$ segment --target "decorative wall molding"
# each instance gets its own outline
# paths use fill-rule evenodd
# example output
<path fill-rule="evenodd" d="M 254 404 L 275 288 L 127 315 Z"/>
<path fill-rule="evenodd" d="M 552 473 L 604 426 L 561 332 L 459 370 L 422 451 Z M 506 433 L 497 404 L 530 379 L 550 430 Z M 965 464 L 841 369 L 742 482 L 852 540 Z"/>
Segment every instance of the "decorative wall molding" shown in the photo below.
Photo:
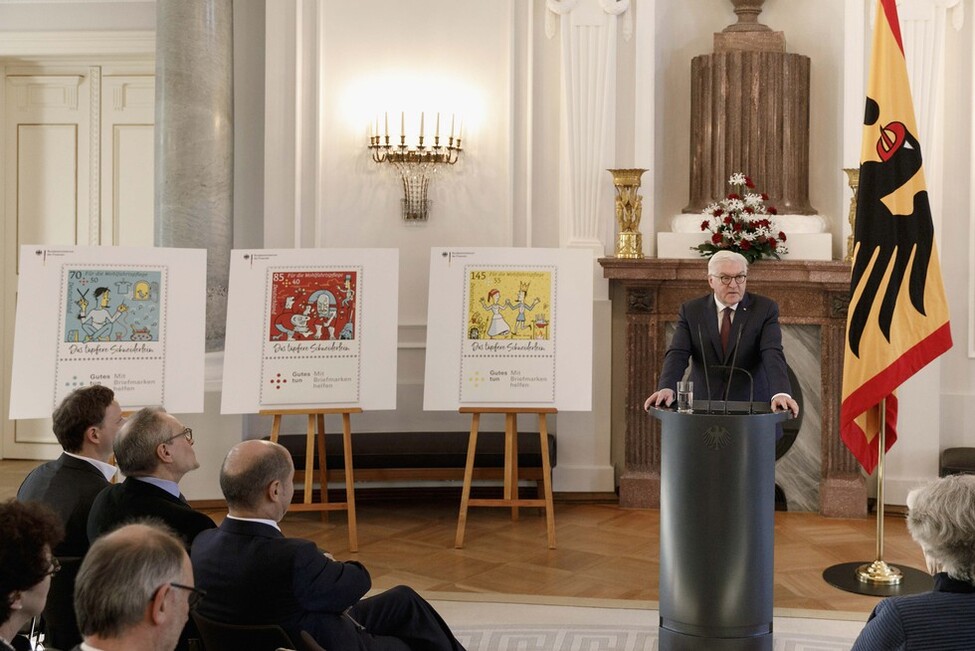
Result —
<path fill-rule="evenodd" d="M 617 32 L 620 15 L 629 15 L 630 0 L 608 4 L 602 0 L 547 0 L 546 33 L 554 36 L 553 16 L 558 16 L 561 33 L 561 125 L 562 137 L 560 177 L 560 246 L 592 249 L 596 255 L 602 254 L 613 235 L 612 206 L 608 198 L 609 178 L 606 169 L 615 166 Z"/>
<path fill-rule="evenodd" d="M 0 40 L 0 57 L 27 57 L 31 59 L 57 57 L 110 59 L 116 57 L 132 58 L 142 56 L 152 59 L 155 55 L 155 33 L 150 31 L 59 31 L 57 32 L 5 32 Z"/>
<path fill-rule="evenodd" d="M 111 245 L 115 244 L 116 233 L 109 234 L 110 240 L 103 243 L 101 229 L 101 164 L 102 160 L 101 151 L 102 143 L 101 122 L 102 100 L 102 71 L 100 66 L 90 66 L 88 71 L 89 85 L 89 202 L 88 217 L 89 221 L 88 238 L 88 245 L 97 245 L 102 244 Z"/>

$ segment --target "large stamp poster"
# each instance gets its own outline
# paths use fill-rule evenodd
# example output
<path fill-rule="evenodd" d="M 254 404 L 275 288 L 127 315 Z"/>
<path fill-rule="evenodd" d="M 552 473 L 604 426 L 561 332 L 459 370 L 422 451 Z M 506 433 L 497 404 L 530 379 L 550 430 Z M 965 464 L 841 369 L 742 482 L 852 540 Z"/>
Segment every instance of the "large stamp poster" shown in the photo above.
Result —
<path fill-rule="evenodd" d="M 395 408 L 396 329 L 398 276 L 397 251 L 340 249 L 332 250 L 264 250 L 232 252 L 222 413 L 253 413 L 261 410 L 348 406 L 375 409 Z"/>
<path fill-rule="evenodd" d="M 555 398 L 555 341 L 556 329 L 553 320 L 558 274 L 556 266 L 538 267 L 468 265 L 465 269 L 465 309 L 468 325 L 461 343 L 460 401 L 464 403 L 493 402 L 506 401 L 510 395 L 517 395 L 519 402 L 553 402 Z"/>
<path fill-rule="evenodd" d="M 98 383 L 113 389 L 120 404 L 127 410 L 152 405 L 162 405 L 171 410 L 186 413 L 202 411 L 205 295 L 205 250 L 80 247 L 49 248 L 26 246 L 21 251 L 11 405 L 11 418 L 45 418 L 66 395 L 80 387 Z M 173 368 L 180 370 L 174 375 L 166 371 Z"/>
<path fill-rule="evenodd" d="M 431 254 L 430 295 L 424 400 L 425 409 L 456 409 L 462 406 L 552 406 L 562 410 L 590 410 L 591 399 L 593 257 L 588 252 L 556 249 L 435 249 Z"/>

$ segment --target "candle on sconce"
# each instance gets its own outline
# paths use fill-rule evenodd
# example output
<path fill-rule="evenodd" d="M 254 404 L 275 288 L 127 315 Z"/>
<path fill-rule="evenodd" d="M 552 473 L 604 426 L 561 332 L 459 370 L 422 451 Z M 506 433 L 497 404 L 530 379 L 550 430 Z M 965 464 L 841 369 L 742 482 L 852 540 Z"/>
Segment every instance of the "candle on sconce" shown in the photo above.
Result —
<path fill-rule="evenodd" d="M 424 134 L 424 112 L 421 112 L 420 125 L 420 129 L 419 134 L 420 138 L 423 138 Z"/>
<path fill-rule="evenodd" d="M 440 117 L 440 113 L 438 111 L 436 116 L 435 137 L 439 138 Z"/>
<path fill-rule="evenodd" d="M 451 119 L 450 138 L 453 139 L 454 137 L 455 115 L 456 114 L 452 114 Z"/>
<path fill-rule="evenodd" d="M 405 112 L 401 112 L 401 136 L 405 138 Z"/>
<path fill-rule="evenodd" d="M 384 113 L 385 125 L 385 135 L 388 140 L 389 133 L 388 116 L 388 111 Z"/>

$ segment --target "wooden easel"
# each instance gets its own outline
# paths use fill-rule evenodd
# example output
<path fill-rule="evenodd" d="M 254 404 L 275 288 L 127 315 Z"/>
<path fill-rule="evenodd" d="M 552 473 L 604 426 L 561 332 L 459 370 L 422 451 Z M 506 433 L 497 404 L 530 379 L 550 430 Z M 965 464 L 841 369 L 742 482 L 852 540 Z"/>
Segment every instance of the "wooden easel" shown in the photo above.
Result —
<path fill-rule="evenodd" d="M 327 520 L 327 511 L 336 510 L 346 510 L 348 515 L 349 546 L 351 553 L 358 550 L 351 440 L 351 413 L 362 413 L 362 408 L 342 408 L 265 410 L 260 410 L 259 415 L 273 415 L 271 434 L 271 441 L 277 443 L 279 436 L 282 417 L 288 415 L 307 415 L 303 503 L 289 506 L 289 511 L 321 511 L 323 521 Z M 327 494 L 327 473 L 325 449 L 325 429 L 324 422 L 326 414 L 341 414 L 343 421 L 343 444 L 344 472 L 347 498 L 345 502 L 328 503 Z M 312 502 L 316 440 L 319 469 L 318 477 L 321 490 L 321 501 L 317 503 Z"/>
<path fill-rule="evenodd" d="M 458 412 L 472 414 L 472 421 L 466 463 L 458 525 L 455 541 L 455 548 L 463 548 L 468 508 L 474 506 L 510 508 L 512 520 L 517 520 L 519 506 L 545 507 L 548 544 L 548 549 L 555 549 L 554 510 L 551 483 L 551 472 L 546 415 L 557 413 L 556 408 L 480 407 L 461 407 Z M 482 413 L 505 413 L 504 476 L 503 499 L 470 499 L 470 494 L 480 417 Z M 544 499 L 518 499 L 518 451 L 517 416 L 521 413 L 538 413 Z"/>

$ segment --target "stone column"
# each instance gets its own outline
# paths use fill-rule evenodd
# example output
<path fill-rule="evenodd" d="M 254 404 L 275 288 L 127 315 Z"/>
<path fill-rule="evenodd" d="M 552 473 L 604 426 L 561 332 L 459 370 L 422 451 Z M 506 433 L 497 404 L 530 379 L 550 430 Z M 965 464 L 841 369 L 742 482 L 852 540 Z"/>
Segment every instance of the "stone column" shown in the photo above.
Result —
<path fill-rule="evenodd" d="M 767 193 L 780 214 L 816 214 L 808 199 L 810 62 L 809 57 L 786 53 L 784 33 L 771 30 L 756 20 L 764 0 L 732 0 L 741 21 L 714 35 L 714 52 L 693 58 L 691 71 L 690 200 L 683 213 L 699 213 L 708 205 L 725 197 L 730 190 L 727 181 L 733 172 L 742 172 L 752 177 L 761 191 Z"/>
<path fill-rule="evenodd" d="M 155 246 L 207 249 L 206 350 L 210 352 L 223 349 L 230 253 L 233 243 L 233 121 L 232 0 L 167 0 L 157 3 L 155 123 Z"/>

